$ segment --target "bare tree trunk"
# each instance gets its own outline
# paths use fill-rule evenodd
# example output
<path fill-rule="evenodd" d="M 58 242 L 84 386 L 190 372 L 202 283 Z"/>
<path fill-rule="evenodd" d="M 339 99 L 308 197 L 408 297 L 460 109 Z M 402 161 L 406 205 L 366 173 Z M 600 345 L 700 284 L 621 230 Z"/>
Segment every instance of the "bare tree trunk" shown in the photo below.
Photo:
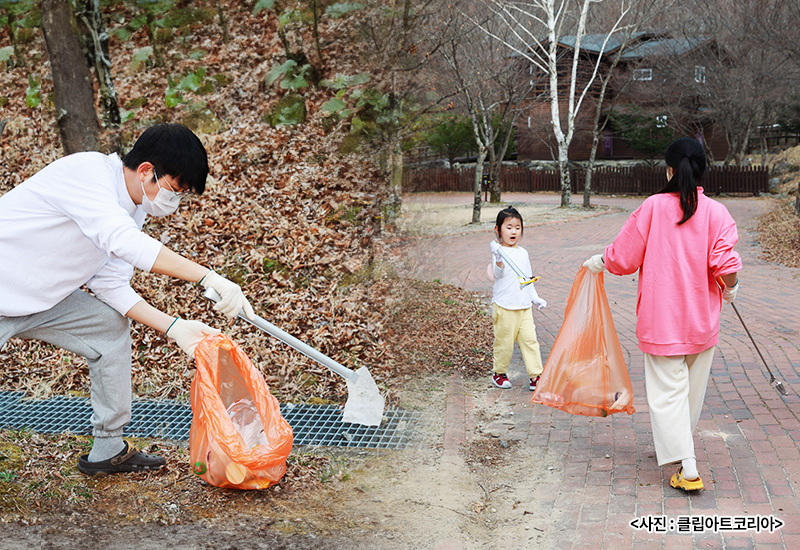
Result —
<path fill-rule="evenodd" d="M 382 163 L 388 184 L 386 190 L 386 196 L 382 204 L 382 209 L 383 229 L 391 233 L 395 230 L 396 222 L 401 211 L 402 199 L 401 195 L 402 191 L 402 177 L 403 167 L 402 152 L 399 144 L 396 140 L 386 145 L 385 151 L 382 155 L 383 159 Z"/>
<path fill-rule="evenodd" d="M 110 131 L 110 146 L 113 151 L 122 153 L 122 145 L 118 130 L 121 124 L 121 118 L 116 91 L 111 71 L 112 65 L 109 54 L 108 43 L 108 36 L 99 7 L 99 0 L 83 0 L 80 18 L 89 34 L 86 46 L 89 59 L 94 66 L 102 108 L 102 118 L 103 126 Z"/>
<path fill-rule="evenodd" d="M 42 16 L 42 27 L 52 71 L 54 89 L 56 116 L 65 155 L 82 151 L 98 151 L 99 125 L 94 105 L 92 81 L 78 38 L 73 29 L 71 8 L 69 0 L 42 0 L 41 6 Z"/>
<path fill-rule="evenodd" d="M 558 144 L 558 160 L 559 176 L 561 187 L 561 207 L 569 207 L 571 203 L 571 180 L 569 168 L 569 159 L 567 150 L 569 146 L 567 143 L 562 142 Z"/>
<path fill-rule="evenodd" d="M 481 190 L 483 170 L 484 161 L 486 157 L 487 151 L 483 145 L 479 144 L 478 154 L 476 163 L 474 183 L 474 200 L 472 220 L 473 224 L 480 224 L 481 208 Z"/>

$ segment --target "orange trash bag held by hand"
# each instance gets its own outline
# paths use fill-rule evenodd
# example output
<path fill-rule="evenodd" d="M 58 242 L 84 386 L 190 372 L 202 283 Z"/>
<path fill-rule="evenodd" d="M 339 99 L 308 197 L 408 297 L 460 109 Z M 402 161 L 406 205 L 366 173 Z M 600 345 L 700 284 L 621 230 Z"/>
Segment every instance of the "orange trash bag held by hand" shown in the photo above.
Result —
<path fill-rule="evenodd" d="M 278 482 L 286 472 L 286 460 L 293 446 L 293 429 L 281 415 L 279 403 L 269 390 L 263 377 L 239 346 L 226 335 L 207 336 L 195 349 L 196 373 L 191 385 L 191 404 L 193 415 L 190 433 L 190 458 L 193 471 L 210 484 L 218 487 L 242 489 L 263 489 Z"/>
<path fill-rule="evenodd" d="M 619 412 L 634 413 L 632 387 L 604 288 L 603 273 L 594 274 L 585 267 L 580 267 L 569 295 L 563 323 L 555 341 L 531 402 L 546 405 L 572 414 L 603 417 Z"/>

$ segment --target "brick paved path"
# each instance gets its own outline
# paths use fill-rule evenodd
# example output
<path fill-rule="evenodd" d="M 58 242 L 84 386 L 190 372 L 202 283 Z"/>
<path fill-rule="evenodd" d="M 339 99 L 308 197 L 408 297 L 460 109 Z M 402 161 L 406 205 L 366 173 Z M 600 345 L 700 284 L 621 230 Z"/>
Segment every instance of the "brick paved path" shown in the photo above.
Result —
<path fill-rule="evenodd" d="M 657 467 L 643 382 L 643 360 L 635 335 L 636 275 L 621 277 L 605 274 L 605 286 L 634 389 L 636 414 L 616 414 L 608 418 L 575 417 L 548 407 L 530 404 L 530 392 L 521 388 L 527 377 L 517 351 L 509 372 L 514 388 L 507 390 L 492 389 L 487 382 L 486 400 L 508 402 L 514 407 L 513 426 L 507 418 L 493 426 L 507 439 L 517 439 L 530 448 L 532 460 L 545 460 L 554 466 L 552 481 L 536 485 L 529 496 L 538 511 L 537 525 L 546 525 L 555 549 L 665 549 L 712 548 L 800 549 L 800 421 L 799 377 L 800 363 L 800 271 L 760 261 L 753 237 L 757 217 L 768 205 L 767 199 L 726 198 L 722 200 L 738 223 L 740 240 L 737 249 L 744 263 L 736 305 L 776 377 L 783 380 L 790 394 L 784 398 L 769 384 L 765 369 L 730 306 L 723 307 L 719 345 L 714 359 L 711 378 L 695 441 L 699 469 L 707 489 L 692 497 L 668 486 L 675 467 Z M 566 299 L 580 264 L 614 239 L 630 212 L 641 203 L 641 199 L 596 197 L 593 203 L 617 206 L 625 211 L 592 218 L 536 226 L 536 220 L 525 219 L 525 234 L 521 244 L 530 252 L 534 273 L 542 276 L 536 287 L 549 306 L 534 316 L 545 362 L 562 322 Z M 419 260 L 414 276 L 491 293 L 491 285 L 484 274 L 490 255 L 488 250 L 489 232 L 421 240 L 409 246 L 408 253 Z M 737 520 L 742 517 L 775 516 L 786 524 L 776 533 L 748 531 L 657 532 L 630 527 L 631 520 L 645 516 L 663 516 L 669 521 L 685 515 Z M 504 201 L 559 203 L 556 195 L 505 194 Z M 464 434 L 464 411 L 448 411 L 450 434 Z M 408 200 L 455 200 L 470 204 L 470 195 L 445 194 L 425 196 L 408 196 Z M 445 451 L 453 451 L 460 438 L 449 437 Z M 450 392 L 464 391 L 459 383 L 453 383 Z M 448 402 L 464 402 L 452 395 Z"/>

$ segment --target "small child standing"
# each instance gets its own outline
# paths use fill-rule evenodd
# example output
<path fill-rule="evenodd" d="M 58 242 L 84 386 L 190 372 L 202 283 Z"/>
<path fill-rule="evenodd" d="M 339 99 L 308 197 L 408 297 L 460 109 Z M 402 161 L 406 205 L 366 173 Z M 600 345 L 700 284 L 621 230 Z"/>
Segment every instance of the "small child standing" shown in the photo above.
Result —
<path fill-rule="evenodd" d="M 492 241 L 490 245 L 493 256 L 492 271 L 494 281 L 492 301 L 492 318 L 494 330 L 493 363 L 493 371 L 492 382 L 494 386 L 506 389 L 511 387 L 511 383 L 507 376 L 515 341 L 518 343 L 530 380 L 529 389 L 535 391 L 543 366 L 532 314 L 532 303 L 540 310 L 547 306 L 546 301 L 538 296 L 533 283 L 522 285 L 514 269 L 506 265 L 500 253 L 501 248 L 513 264 L 528 278 L 532 277 L 531 263 L 527 251 L 517 245 L 523 234 L 523 219 L 515 208 L 510 206 L 500 211 L 497 217 L 495 230 L 497 241 Z"/>

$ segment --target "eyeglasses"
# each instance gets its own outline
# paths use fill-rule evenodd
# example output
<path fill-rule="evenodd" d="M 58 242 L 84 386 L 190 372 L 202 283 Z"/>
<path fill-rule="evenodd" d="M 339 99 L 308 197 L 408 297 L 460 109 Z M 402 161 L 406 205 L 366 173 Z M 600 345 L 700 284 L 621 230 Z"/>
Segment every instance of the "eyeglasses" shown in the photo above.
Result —
<path fill-rule="evenodd" d="M 171 191 L 176 195 L 174 196 L 180 197 L 184 195 L 185 191 L 176 191 L 165 177 L 164 179 L 168 186 L 170 191 Z M 157 185 L 158 183 L 158 177 L 155 170 L 155 167 L 153 167 L 153 173 L 156 180 Z"/>

